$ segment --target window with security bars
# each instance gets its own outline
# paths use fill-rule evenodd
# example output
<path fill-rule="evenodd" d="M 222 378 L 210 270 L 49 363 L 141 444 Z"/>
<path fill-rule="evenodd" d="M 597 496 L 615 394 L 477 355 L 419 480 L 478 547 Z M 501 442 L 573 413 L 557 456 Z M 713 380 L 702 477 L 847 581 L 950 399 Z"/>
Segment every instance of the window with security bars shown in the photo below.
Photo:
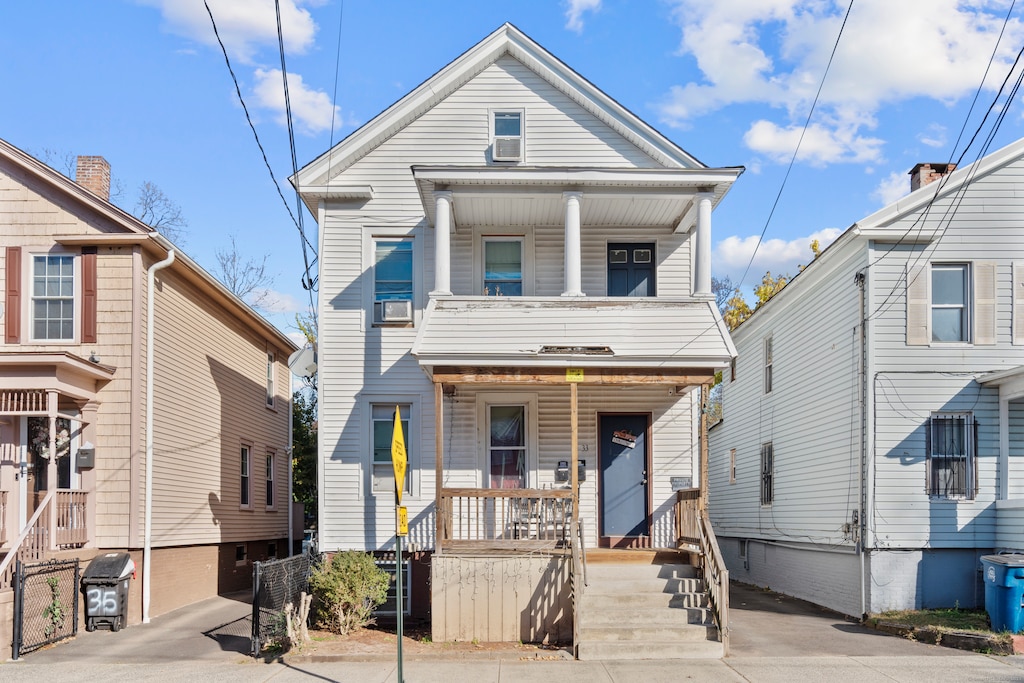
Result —
<path fill-rule="evenodd" d="M 760 503 L 763 507 L 772 505 L 774 494 L 774 458 L 773 445 L 770 441 L 761 445 L 761 476 Z"/>
<path fill-rule="evenodd" d="M 930 496 L 954 499 L 974 499 L 976 492 L 976 472 L 977 424 L 971 413 L 934 413 L 928 420 L 926 432 L 927 470 L 927 489 Z"/>

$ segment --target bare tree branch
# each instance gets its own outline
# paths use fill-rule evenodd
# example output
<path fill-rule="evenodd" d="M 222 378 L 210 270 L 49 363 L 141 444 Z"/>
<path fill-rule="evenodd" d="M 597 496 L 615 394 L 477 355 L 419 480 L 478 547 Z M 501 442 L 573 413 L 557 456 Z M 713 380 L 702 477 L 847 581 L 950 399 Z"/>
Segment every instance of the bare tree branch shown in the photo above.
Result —
<path fill-rule="evenodd" d="M 140 185 L 135 206 L 132 212 L 138 219 L 154 228 L 173 242 L 180 245 L 184 243 L 185 233 L 188 224 L 184 217 L 179 205 L 165 194 L 160 188 L 150 181 L 145 181 Z"/>
<path fill-rule="evenodd" d="M 261 259 L 243 257 L 238 250 L 235 236 L 230 236 L 230 248 L 217 250 L 215 254 L 218 266 L 215 274 L 228 289 L 255 309 L 261 310 L 268 301 L 273 278 L 267 271 L 267 260 L 270 254 L 264 254 Z"/>

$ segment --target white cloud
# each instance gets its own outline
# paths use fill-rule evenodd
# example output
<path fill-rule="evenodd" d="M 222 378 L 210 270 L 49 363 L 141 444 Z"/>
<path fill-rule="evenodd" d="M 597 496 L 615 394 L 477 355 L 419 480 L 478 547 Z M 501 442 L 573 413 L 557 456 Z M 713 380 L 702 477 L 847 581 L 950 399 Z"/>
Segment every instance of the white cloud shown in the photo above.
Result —
<path fill-rule="evenodd" d="M 918 141 L 927 146 L 935 148 L 940 148 L 945 147 L 947 143 L 946 128 L 938 123 L 932 123 L 926 130 L 921 132 L 917 137 Z"/>
<path fill-rule="evenodd" d="M 887 206 L 896 201 L 910 192 L 910 181 L 907 172 L 894 171 L 881 181 L 872 193 L 872 197 L 878 199 L 882 206 Z"/>
<path fill-rule="evenodd" d="M 811 241 L 817 239 L 822 251 L 843 232 L 835 228 L 825 228 L 805 237 L 799 237 L 792 240 L 772 239 L 765 240 L 758 249 L 759 236 L 746 237 L 732 236 L 725 238 L 716 245 L 713 258 L 716 276 L 729 276 L 737 286 L 756 248 L 757 252 L 751 264 L 742 288 L 745 294 L 755 284 L 760 282 L 761 277 L 767 270 L 776 276 L 780 274 L 796 275 L 799 271 L 799 265 L 806 265 L 814 259 L 810 246 Z"/>
<path fill-rule="evenodd" d="M 875 162 L 880 160 L 883 141 L 877 138 L 857 136 L 853 127 L 831 130 L 819 124 L 811 124 L 805 132 L 801 125 L 793 125 L 783 128 L 769 121 L 759 120 L 754 123 L 744 136 L 744 141 L 752 151 L 764 154 L 781 163 L 789 163 L 799 143 L 798 160 L 820 167 L 832 162 Z"/>
<path fill-rule="evenodd" d="M 884 0 L 858 0 L 852 9 L 815 111 L 814 123 L 831 130 L 839 145 L 810 154 L 806 159 L 823 163 L 869 158 L 880 153 L 881 141 L 862 137 L 861 128 L 874 128 L 876 115 L 882 106 L 922 96 L 948 104 L 976 89 L 1003 23 L 1005 4 L 999 0 L 930 0 L 925 11 L 921 3 Z M 704 81 L 673 86 L 659 106 L 662 119 L 670 125 L 686 125 L 691 119 L 733 104 L 765 104 L 785 111 L 786 122 L 773 124 L 778 132 L 802 126 L 818 88 L 848 4 L 832 0 L 674 0 L 674 16 L 681 29 L 680 54 L 694 57 Z M 1009 22 L 1002 46 L 990 73 L 987 88 L 1001 81 L 1012 63 L 1013 49 L 1024 37 L 1024 25 L 1016 19 Z M 928 140 L 936 142 L 941 138 L 929 134 Z"/>
<path fill-rule="evenodd" d="M 306 134 L 313 135 L 330 130 L 333 121 L 336 129 L 342 125 L 339 111 L 327 93 L 311 89 L 305 84 L 301 75 L 289 72 L 288 77 L 289 95 L 293 119 L 298 130 Z M 276 112 L 276 121 L 285 126 L 287 122 L 282 74 L 279 69 L 258 69 L 253 73 L 256 80 L 253 89 L 258 105 Z"/>
<path fill-rule="evenodd" d="M 583 30 L 583 13 L 589 11 L 596 12 L 601 9 L 602 0 L 567 0 L 566 19 L 566 28 L 580 34 Z"/>
<path fill-rule="evenodd" d="M 276 12 L 274 0 L 208 0 L 219 34 L 232 58 L 245 63 L 252 63 L 255 53 L 261 48 L 269 47 L 276 52 L 278 44 Z M 142 4 L 158 8 L 162 14 L 165 29 L 172 33 L 213 46 L 217 43 L 210 19 L 202 0 L 137 0 Z M 313 45 L 317 28 L 309 12 L 300 6 L 319 4 L 306 0 L 280 0 L 282 31 L 287 54 L 303 54 Z"/>
<path fill-rule="evenodd" d="M 310 307 L 308 301 L 304 303 L 295 297 L 289 294 L 270 289 L 259 289 L 253 291 L 246 297 L 246 301 L 258 302 L 260 309 L 268 314 L 288 314 L 304 312 Z"/>

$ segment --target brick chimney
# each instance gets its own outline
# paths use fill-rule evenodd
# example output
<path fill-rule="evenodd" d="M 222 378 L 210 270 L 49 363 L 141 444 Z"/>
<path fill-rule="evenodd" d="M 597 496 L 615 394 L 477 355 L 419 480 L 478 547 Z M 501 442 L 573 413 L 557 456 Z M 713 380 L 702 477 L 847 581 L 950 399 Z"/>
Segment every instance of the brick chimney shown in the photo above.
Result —
<path fill-rule="evenodd" d="M 909 173 L 911 177 L 911 191 L 916 190 L 933 182 L 940 179 L 943 176 L 951 172 L 956 168 L 956 164 L 950 163 L 918 163 Z"/>
<path fill-rule="evenodd" d="M 104 200 L 109 201 L 110 197 L 110 164 L 101 156 L 78 156 L 76 168 L 76 183 L 89 190 Z"/>

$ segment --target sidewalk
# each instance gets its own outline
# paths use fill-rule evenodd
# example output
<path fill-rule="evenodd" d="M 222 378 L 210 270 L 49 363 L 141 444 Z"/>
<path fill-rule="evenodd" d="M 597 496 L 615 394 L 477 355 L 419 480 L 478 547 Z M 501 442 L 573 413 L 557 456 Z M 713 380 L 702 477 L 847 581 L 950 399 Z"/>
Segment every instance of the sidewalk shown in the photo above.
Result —
<path fill-rule="evenodd" d="M 1024 658 L 987 656 L 932 646 L 883 635 L 802 601 L 743 586 L 734 586 L 731 592 L 733 630 L 732 655 L 725 659 L 597 662 L 464 658 L 456 661 L 434 657 L 425 660 L 406 657 L 402 668 L 406 683 L 424 683 L 548 681 L 598 683 L 654 683 L 683 681 L 732 682 L 833 681 L 980 682 L 1024 681 Z M 83 632 L 71 642 L 24 656 L 23 661 L 0 663 L 0 681 L 223 681 L 227 683 L 253 682 L 328 681 L 391 682 L 397 680 L 394 652 L 371 661 L 314 661 L 292 656 L 271 664 L 248 657 L 249 605 L 223 597 L 201 602 L 115 634 L 107 631 Z"/>

